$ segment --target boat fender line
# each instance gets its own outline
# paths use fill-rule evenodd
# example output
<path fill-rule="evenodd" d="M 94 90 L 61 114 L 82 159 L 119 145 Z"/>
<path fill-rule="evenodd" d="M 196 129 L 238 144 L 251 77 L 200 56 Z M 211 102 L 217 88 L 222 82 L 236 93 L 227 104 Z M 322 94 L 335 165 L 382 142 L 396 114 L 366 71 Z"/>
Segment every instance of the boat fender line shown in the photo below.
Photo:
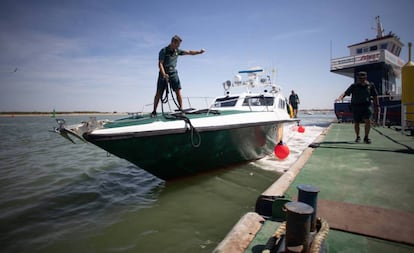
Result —
<path fill-rule="evenodd" d="M 316 223 L 318 230 L 316 234 L 311 235 L 311 240 L 309 253 L 320 253 L 321 251 L 322 245 L 326 238 L 329 232 L 329 224 L 325 219 L 318 217 Z M 284 244 L 280 242 L 286 234 L 286 221 L 280 225 L 274 233 L 268 240 L 262 252 L 263 253 L 268 253 L 275 252 L 276 247 L 280 247 Z"/>

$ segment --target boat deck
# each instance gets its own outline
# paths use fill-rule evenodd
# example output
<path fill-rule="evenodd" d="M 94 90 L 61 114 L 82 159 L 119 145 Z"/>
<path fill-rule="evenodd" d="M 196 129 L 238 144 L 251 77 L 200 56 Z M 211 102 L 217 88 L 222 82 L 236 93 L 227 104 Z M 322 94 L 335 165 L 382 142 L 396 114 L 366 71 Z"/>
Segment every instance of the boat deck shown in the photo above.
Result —
<path fill-rule="evenodd" d="M 328 130 L 324 139 L 313 144 L 313 149 L 309 158 L 285 193 L 286 198 L 295 200 L 297 195 L 297 186 L 303 184 L 317 186 L 320 190 L 318 198 L 317 216 L 326 219 L 331 227 L 327 239 L 328 252 L 414 252 L 414 137 L 402 134 L 392 128 L 374 127 L 371 131 L 370 136 L 373 144 L 354 143 L 355 136 L 352 124 L 332 124 Z M 266 242 L 281 223 L 267 220 L 256 233 L 245 252 L 260 252 Z M 270 188 L 276 189 L 275 184 L 286 184 L 278 180 Z"/>

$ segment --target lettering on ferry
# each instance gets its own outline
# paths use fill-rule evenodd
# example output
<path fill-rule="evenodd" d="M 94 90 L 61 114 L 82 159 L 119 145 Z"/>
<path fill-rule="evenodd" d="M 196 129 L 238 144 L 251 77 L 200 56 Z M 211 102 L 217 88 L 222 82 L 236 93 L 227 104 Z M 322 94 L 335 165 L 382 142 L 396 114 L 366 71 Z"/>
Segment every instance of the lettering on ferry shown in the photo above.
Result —
<path fill-rule="evenodd" d="M 365 55 L 361 56 L 359 61 L 363 62 L 374 61 L 378 61 L 380 59 L 380 55 L 378 52 L 377 54 Z"/>

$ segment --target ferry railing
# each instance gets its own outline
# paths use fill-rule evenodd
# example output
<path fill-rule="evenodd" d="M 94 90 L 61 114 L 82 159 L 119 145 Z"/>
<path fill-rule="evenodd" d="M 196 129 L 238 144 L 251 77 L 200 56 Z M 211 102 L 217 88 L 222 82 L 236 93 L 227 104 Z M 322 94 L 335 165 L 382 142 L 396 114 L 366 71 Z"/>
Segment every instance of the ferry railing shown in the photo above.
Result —
<path fill-rule="evenodd" d="M 385 106 L 383 105 L 382 107 L 383 109 L 381 113 L 381 108 L 379 108 L 377 120 L 377 125 L 380 126 L 382 125 L 383 127 L 386 125 L 387 119 L 387 114 L 388 108 L 394 108 L 401 107 L 400 103 L 396 105 L 391 105 Z M 399 94 L 388 94 L 386 95 L 379 95 L 378 98 L 379 99 L 383 101 L 385 100 L 390 101 L 397 99 L 398 101 L 398 97 L 400 100 L 401 95 Z M 381 118 L 381 114 L 382 116 L 382 121 Z"/>
<path fill-rule="evenodd" d="M 411 129 L 409 130 L 413 131 L 414 129 L 414 120 L 410 119 L 409 121 L 407 118 L 408 115 L 414 115 L 414 112 L 408 112 L 407 109 L 408 106 L 414 106 L 414 102 L 410 102 L 412 103 L 406 103 L 402 104 L 401 121 L 401 133 L 403 134 L 405 130 Z"/>
<path fill-rule="evenodd" d="M 380 125 L 381 125 L 384 127 L 386 126 L 387 116 L 388 107 L 389 108 L 394 108 L 401 107 L 401 106 L 399 103 L 398 105 L 384 106 L 383 105 L 382 120 L 381 119 L 381 108 L 380 111 L 378 113 L 377 124 Z M 382 124 L 381 123 L 382 121 Z"/>
<path fill-rule="evenodd" d="M 351 67 L 364 65 L 368 63 L 370 64 L 375 63 L 379 63 L 383 62 L 391 65 L 397 68 L 401 68 L 404 64 L 404 61 L 392 53 L 385 49 L 381 49 L 376 51 L 353 55 L 337 58 L 333 58 L 330 63 L 331 71 L 339 70 L 349 68 Z"/>

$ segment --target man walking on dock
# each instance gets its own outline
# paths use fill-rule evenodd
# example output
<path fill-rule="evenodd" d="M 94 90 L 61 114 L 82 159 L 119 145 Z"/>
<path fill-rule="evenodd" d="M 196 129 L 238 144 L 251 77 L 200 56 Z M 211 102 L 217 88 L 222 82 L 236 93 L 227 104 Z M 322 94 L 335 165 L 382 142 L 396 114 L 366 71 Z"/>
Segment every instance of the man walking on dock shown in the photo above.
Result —
<path fill-rule="evenodd" d="M 373 114 L 372 101 L 373 99 L 375 112 L 378 112 L 379 106 L 377 94 L 374 84 L 367 81 L 367 72 L 358 72 L 357 77 L 357 82 L 350 85 L 346 91 L 337 98 L 342 101 L 345 96 L 349 96 L 352 94 L 351 102 L 351 106 L 353 115 L 354 123 L 354 128 L 356 136 L 355 142 L 360 142 L 360 123 L 365 123 L 365 129 L 364 143 L 370 144 L 369 134 L 371 126 L 371 118 Z"/>

